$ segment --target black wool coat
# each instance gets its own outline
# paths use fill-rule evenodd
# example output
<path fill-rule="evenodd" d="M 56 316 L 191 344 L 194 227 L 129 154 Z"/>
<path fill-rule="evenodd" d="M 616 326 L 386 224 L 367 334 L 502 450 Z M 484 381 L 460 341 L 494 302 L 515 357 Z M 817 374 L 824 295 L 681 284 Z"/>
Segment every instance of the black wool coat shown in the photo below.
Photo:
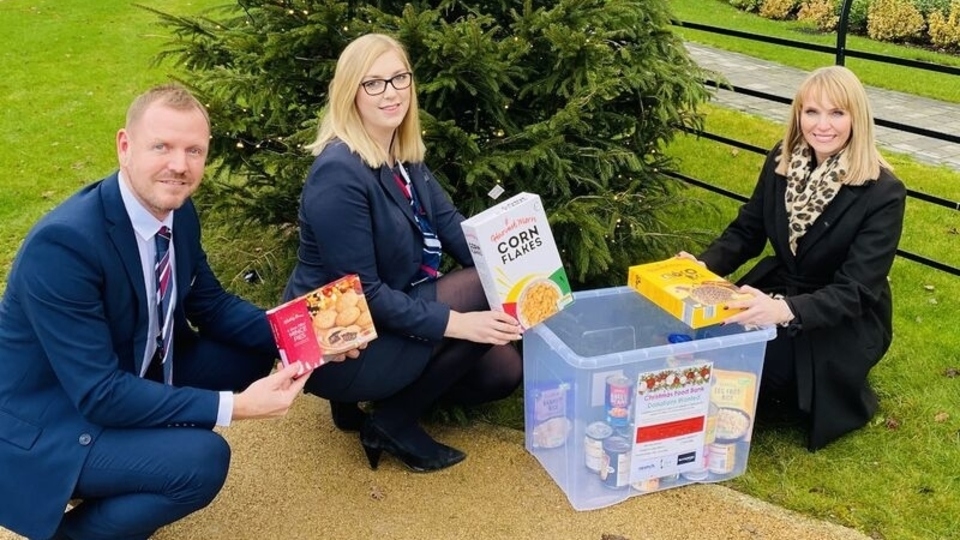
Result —
<path fill-rule="evenodd" d="M 762 252 L 769 241 L 775 254 L 762 259 L 739 281 L 767 292 L 784 294 L 796 318 L 788 328 L 779 328 L 775 342 L 768 343 L 767 351 L 788 351 L 794 355 L 799 409 L 811 415 L 808 448 L 813 451 L 866 424 L 877 410 L 877 397 L 868 384 L 868 373 L 888 349 L 892 339 L 892 295 L 887 279 L 901 234 L 906 194 L 905 186 L 889 171 L 882 168 L 879 178 L 860 186 L 844 186 L 799 241 L 796 256 L 790 251 L 785 203 L 786 177 L 775 172 L 779 145 L 768 154 L 754 192 L 724 232 L 698 257 L 715 273 L 725 276 Z"/>

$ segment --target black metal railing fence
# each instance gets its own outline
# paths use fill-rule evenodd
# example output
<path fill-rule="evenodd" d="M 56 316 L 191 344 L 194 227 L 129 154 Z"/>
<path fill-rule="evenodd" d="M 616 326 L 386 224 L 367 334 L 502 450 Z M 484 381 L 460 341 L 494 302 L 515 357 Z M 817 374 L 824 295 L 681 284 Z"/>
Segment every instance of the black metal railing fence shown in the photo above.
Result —
<path fill-rule="evenodd" d="M 960 68 L 849 49 L 846 45 L 850 8 L 854 0 L 843 0 L 837 28 L 837 39 L 834 47 L 757 34 L 686 21 L 672 21 L 675 26 L 712 33 L 834 55 L 836 65 L 844 65 L 846 58 L 850 57 L 952 75 L 960 75 Z M 875 118 L 875 125 L 952 143 L 960 144 L 960 136 L 941 132 L 881 118 Z M 764 92 L 706 79 L 705 84 L 730 90 L 737 93 L 789 105 L 793 99 Z M 684 129 L 688 132 L 703 138 L 759 154 L 764 155 L 770 150 L 710 132 Z M 952 265 L 898 248 L 897 256 L 960 277 L 960 269 Z M 670 172 L 668 175 L 684 182 L 726 197 L 743 202 L 747 200 L 745 196 L 680 173 Z M 908 197 L 960 212 L 960 202 L 914 190 L 907 189 Z"/>

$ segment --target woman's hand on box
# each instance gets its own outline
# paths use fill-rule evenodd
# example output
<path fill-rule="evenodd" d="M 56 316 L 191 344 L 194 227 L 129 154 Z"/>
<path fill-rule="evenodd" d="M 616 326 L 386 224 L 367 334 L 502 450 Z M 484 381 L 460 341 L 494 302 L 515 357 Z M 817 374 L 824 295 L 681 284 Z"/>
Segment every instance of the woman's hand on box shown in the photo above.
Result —
<path fill-rule="evenodd" d="M 772 297 L 753 287 L 745 285 L 738 290 L 742 293 L 751 294 L 750 298 L 728 302 L 724 309 L 734 310 L 739 309 L 744 310 L 725 319 L 724 324 L 737 323 L 748 325 L 764 326 L 781 324 L 794 320 L 794 315 L 790 307 L 782 297 L 778 298 Z"/>
<path fill-rule="evenodd" d="M 685 259 L 693 261 L 705 267 L 705 263 L 697 259 L 696 257 L 689 253 L 684 251 L 680 251 L 674 256 L 677 258 Z"/>
<path fill-rule="evenodd" d="M 478 343 L 487 343 L 497 345 L 501 345 L 518 340 L 522 337 L 522 331 L 519 322 L 513 317 L 505 313 L 496 311 L 482 311 L 462 313 L 451 310 L 446 330 L 444 336 L 448 337 L 467 340 Z"/>

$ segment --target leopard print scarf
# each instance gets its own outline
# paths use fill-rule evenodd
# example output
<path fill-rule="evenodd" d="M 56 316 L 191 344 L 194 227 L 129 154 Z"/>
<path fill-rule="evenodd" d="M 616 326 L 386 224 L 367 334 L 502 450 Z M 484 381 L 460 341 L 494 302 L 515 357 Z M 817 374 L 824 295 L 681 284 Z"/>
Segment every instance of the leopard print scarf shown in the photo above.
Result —
<path fill-rule="evenodd" d="M 842 185 L 848 169 L 844 150 L 839 152 L 813 168 L 813 151 L 805 141 L 801 141 L 792 152 L 786 175 L 787 185 L 785 196 L 785 204 L 788 217 L 789 243 L 792 254 L 796 254 L 798 242 L 834 198 Z"/>

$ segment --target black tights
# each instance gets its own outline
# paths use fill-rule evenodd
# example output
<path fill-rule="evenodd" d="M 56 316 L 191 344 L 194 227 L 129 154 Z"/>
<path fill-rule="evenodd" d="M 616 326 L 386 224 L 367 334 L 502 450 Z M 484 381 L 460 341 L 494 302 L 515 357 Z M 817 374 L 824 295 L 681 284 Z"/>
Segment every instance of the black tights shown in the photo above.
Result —
<path fill-rule="evenodd" d="M 432 404 L 442 399 L 445 403 L 472 405 L 500 399 L 510 395 L 520 384 L 522 376 L 522 362 L 519 352 L 512 344 L 495 346 L 445 337 L 434 349 L 431 358 L 418 379 L 392 396 L 377 402 L 375 415 L 379 424 L 386 429 L 401 429 L 414 423 Z M 436 284 L 437 301 L 449 305 L 452 310 L 459 312 L 481 311 L 489 309 L 476 269 L 468 268 L 452 272 L 441 277 Z"/>

